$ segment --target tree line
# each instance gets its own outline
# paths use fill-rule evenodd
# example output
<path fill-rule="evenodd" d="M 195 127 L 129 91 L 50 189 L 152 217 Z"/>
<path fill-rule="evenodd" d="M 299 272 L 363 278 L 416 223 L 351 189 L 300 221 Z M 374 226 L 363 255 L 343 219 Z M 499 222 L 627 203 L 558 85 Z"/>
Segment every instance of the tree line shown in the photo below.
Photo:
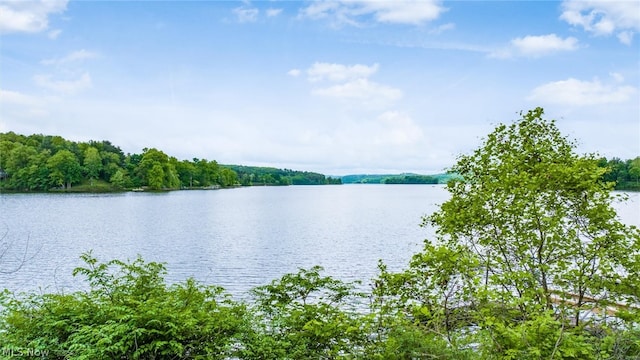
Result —
<path fill-rule="evenodd" d="M 599 166 L 609 170 L 602 176 L 605 181 L 615 182 L 617 190 L 629 190 L 640 191 L 640 156 L 633 159 L 623 160 L 619 158 L 615 157 L 609 160 L 605 158 L 601 158 L 597 161 Z"/>
<path fill-rule="evenodd" d="M 403 184 L 430 184 L 445 183 L 459 175 L 444 174 L 432 175 L 405 174 L 395 175 L 349 175 L 341 177 L 327 177 L 320 173 L 265 167 L 219 164 L 214 160 L 200 159 L 180 160 L 154 148 L 144 148 L 141 154 L 126 154 L 117 146 L 108 141 L 73 142 L 58 136 L 36 134 L 27 136 L 9 132 L 0 134 L 0 190 L 17 191 L 48 191 L 54 189 L 86 191 L 109 191 L 142 188 L 156 190 L 167 189 L 267 185 L 316 185 L 350 183 Z M 628 160 L 599 158 L 597 163 L 600 167 L 608 169 L 601 177 L 606 181 L 614 182 L 616 190 L 631 190 L 640 191 L 640 157 Z"/>
<path fill-rule="evenodd" d="M 522 114 L 522 119 L 509 125 L 499 124 L 475 152 L 461 157 L 451 170 L 461 175 L 446 185 L 451 197 L 433 214 L 423 218 L 423 226 L 435 229 L 433 237 L 425 240 L 423 249 L 414 255 L 405 269 L 391 271 L 380 261 L 378 275 L 371 280 L 370 291 L 361 291 L 356 284 L 326 276 L 318 266 L 288 274 L 252 290 L 250 301 L 235 301 L 218 286 L 201 284 L 192 279 L 170 285 L 164 281 L 165 265 L 142 260 L 101 262 L 88 252 L 81 257 L 85 264 L 73 272 L 87 280 L 90 289 L 76 293 L 19 295 L 0 293 L 0 333 L 3 338 L 1 351 L 11 356 L 27 349 L 53 359 L 400 359 L 573 359 L 577 360 L 632 359 L 640 358 L 640 229 L 620 223 L 611 202 L 623 195 L 612 193 L 613 183 L 602 179 L 606 171 L 595 157 L 576 155 L 574 143 L 563 137 L 552 120 L 544 120 L 541 107 Z"/>
<path fill-rule="evenodd" d="M 67 140 L 60 136 L 36 134 L 27 136 L 8 132 L 0 134 L 0 189 L 11 191 L 47 191 L 51 190 L 108 191 L 144 188 L 154 190 L 167 190 L 185 188 L 203 188 L 261 184 L 278 185 L 319 184 L 334 183 L 336 179 L 326 179 L 322 174 L 276 169 L 222 165 L 213 160 L 202 159 L 180 160 L 154 148 L 144 148 L 142 153 L 126 154 L 117 146 L 108 141 L 99 141 L 77 142 Z"/>
<path fill-rule="evenodd" d="M 347 175 L 342 177 L 342 182 L 346 184 L 434 184 L 445 183 L 451 177 L 447 174 L 428 175 L 412 174 L 357 174 L 355 175 Z"/>
<path fill-rule="evenodd" d="M 233 170 L 238 174 L 240 184 L 244 186 L 259 185 L 313 185 L 342 184 L 340 177 L 328 177 L 319 173 L 286 169 L 281 169 L 269 167 L 246 166 L 240 165 L 222 165 Z"/>
<path fill-rule="evenodd" d="M 383 184 L 438 184 L 439 182 L 438 178 L 433 176 L 423 175 L 405 175 L 401 176 L 396 176 L 387 178 L 383 180 Z"/>

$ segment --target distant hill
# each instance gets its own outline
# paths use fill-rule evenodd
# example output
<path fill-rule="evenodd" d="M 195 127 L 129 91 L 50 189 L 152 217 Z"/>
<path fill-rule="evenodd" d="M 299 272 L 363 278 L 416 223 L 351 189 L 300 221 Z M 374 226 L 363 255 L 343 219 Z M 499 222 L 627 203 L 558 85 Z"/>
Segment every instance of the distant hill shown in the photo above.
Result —
<path fill-rule="evenodd" d="M 230 169 L 237 173 L 241 185 L 249 186 L 252 185 L 314 185 L 337 184 L 341 183 L 339 177 L 325 177 L 325 175 L 319 173 L 286 169 L 282 169 L 270 167 L 247 166 L 241 165 L 221 165 L 222 167 Z"/>
<path fill-rule="evenodd" d="M 447 173 L 440 174 L 426 175 L 411 173 L 403 173 L 401 174 L 358 174 L 342 176 L 341 179 L 343 184 L 444 184 L 454 178 L 458 177 L 456 174 L 445 174 Z"/>

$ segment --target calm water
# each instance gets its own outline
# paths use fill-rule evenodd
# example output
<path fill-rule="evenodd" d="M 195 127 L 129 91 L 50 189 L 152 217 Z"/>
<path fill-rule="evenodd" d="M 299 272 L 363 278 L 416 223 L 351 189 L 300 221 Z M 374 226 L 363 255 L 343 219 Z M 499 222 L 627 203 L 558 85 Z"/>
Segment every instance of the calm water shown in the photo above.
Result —
<path fill-rule="evenodd" d="M 14 262 L 26 253 L 29 259 L 17 273 L 0 273 L 0 288 L 23 291 L 71 291 L 85 287 L 81 281 L 70 276 L 74 267 L 82 265 L 78 256 L 90 249 L 100 260 L 119 259 L 134 259 L 138 254 L 148 261 L 167 262 L 169 281 L 179 281 L 191 276 L 203 282 L 222 286 L 235 296 L 243 297 L 250 288 L 266 283 L 300 267 L 323 266 L 328 274 L 346 280 L 361 280 L 366 284 L 376 273 L 378 259 L 383 259 L 393 270 L 404 267 L 412 254 L 420 250 L 423 239 L 431 235 L 429 230 L 420 227 L 421 217 L 431 213 L 449 196 L 442 186 L 410 185 L 344 185 L 328 186 L 254 187 L 212 191 L 181 191 L 165 193 L 81 194 L 0 194 L 0 230 L 9 249 L 0 262 L 0 270 L 9 270 Z M 623 222 L 640 226 L 640 194 L 633 193 L 627 202 L 615 205 Z"/>

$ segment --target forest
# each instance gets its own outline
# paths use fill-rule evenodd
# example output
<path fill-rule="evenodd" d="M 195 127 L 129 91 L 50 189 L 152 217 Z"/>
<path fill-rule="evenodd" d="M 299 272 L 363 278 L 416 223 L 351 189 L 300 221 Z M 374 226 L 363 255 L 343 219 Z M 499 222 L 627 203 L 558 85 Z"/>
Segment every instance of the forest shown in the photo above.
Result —
<path fill-rule="evenodd" d="M 7 291 L 0 293 L 0 358 L 37 356 L 49 359 L 438 359 L 526 359 L 620 360 L 640 358 L 640 229 L 620 223 L 612 204 L 625 195 L 612 192 L 614 183 L 603 177 L 610 172 L 595 156 L 576 155 L 574 145 L 561 134 L 554 121 L 543 119 L 543 110 L 537 107 L 512 124 L 499 124 L 478 149 L 460 157 L 451 170 L 461 176 L 446 184 L 450 196 L 433 214 L 423 217 L 422 226 L 436 229 L 404 269 L 391 270 L 380 260 L 378 273 L 370 282 L 369 291 L 357 290 L 356 284 L 325 275 L 321 266 L 301 269 L 253 289 L 248 300 L 234 300 L 223 288 L 189 279 L 171 285 L 165 281 L 166 269 L 163 263 L 96 259 L 90 251 L 80 256 L 83 263 L 72 272 L 87 283 L 87 290 L 68 293 L 13 294 Z"/>
<path fill-rule="evenodd" d="M 215 188 L 222 187 L 260 185 L 314 185 L 340 183 L 340 179 L 332 179 L 316 173 L 268 168 L 217 164 L 215 160 L 200 159 L 180 160 L 154 148 L 144 148 L 140 154 L 126 154 L 117 146 L 108 141 L 73 142 L 58 136 L 36 134 L 27 136 L 9 132 L 0 134 L 0 190 L 9 191 L 88 191 L 93 192 L 138 189 L 161 190 Z"/>
<path fill-rule="evenodd" d="M 337 184 L 343 183 L 339 177 L 326 177 L 322 174 L 311 172 L 298 171 L 289 169 L 279 169 L 271 167 L 241 166 L 243 165 L 224 165 L 222 166 L 233 170 L 238 176 L 240 184 L 244 186 L 259 185 L 314 185 Z"/>
<path fill-rule="evenodd" d="M 401 174 L 369 174 L 347 175 L 341 178 L 343 184 L 445 184 L 450 180 L 456 176 L 452 174 L 444 174 L 424 175 L 409 173 L 405 173 Z"/>
<path fill-rule="evenodd" d="M 8 132 L 0 134 L 0 191 L 16 191 L 21 192 L 38 191 L 98 192 L 119 191 L 137 189 L 161 190 L 217 188 L 222 187 L 268 185 L 274 186 L 291 185 L 362 184 L 444 184 L 460 175 L 452 172 L 432 175 L 406 174 L 326 176 L 319 173 L 266 167 L 220 164 L 214 160 L 200 159 L 180 160 L 154 148 L 144 148 L 140 154 L 125 153 L 117 146 L 108 141 L 73 142 L 60 136 L 36 134 L 27 136 Z M 616 190 L 640 191 L 640 156 L 629 160 L 598 158 L 598 166 L 608 170 L 602 176 L 603 180 L 613 182 Z"/>
<path fill-rule="evenodd" d="M 633 159 L 623 160 L 615 157 L 609 160 L 605 158 L 598 158 L 598 166 L 608 169 L 608 170 L 603 176 L 603 180 L 615 183 L 615 190 L 627 190 L 640 191 L 640 156 Z"/>

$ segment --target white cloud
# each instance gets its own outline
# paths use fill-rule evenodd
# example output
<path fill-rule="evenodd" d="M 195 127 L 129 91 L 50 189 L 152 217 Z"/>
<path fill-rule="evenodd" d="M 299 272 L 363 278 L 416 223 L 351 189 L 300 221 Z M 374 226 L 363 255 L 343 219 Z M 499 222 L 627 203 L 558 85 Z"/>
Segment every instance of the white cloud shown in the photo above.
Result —
<path fill-rule="evenodd" d="M 300 10 L 301 15 L 305 17 L 316 18 L 322 18 L 328 16 L 328 13 L 334 11 L 341 6 L 339 3 L 334 1 L 315 1 L 308 6 Z"/>
<path fill-rule="evenodd" d="M 532 100 L 565 105 L 583 106 L 603 104 L 620 103 L 626 102 L 634 96 L 639 90 L 632 86 L 603 84 L 599 80 L 585 81 L 570 78 L 568 79 L 544 84 L 535 88 L 531 93 L 527 100 Z M 619 77 L 614 76 L 614 80 L 618 80 Z"/>
<path fill-rule="evenodd" d="M 292 69 L 286 73 L 289 75 L 295 77 L 297 77 L 302 73 L 301 70 L 297 69 Z"/>
<path fill-rule="evenodd" d="M 15 91 L 0 89 L 0 103 L 2 107 L 3 120 L 7 120 L 11 122 L 17 118 L 26 118 L 31 119 L 44 117 L 48 115 L 48 109 L 49 105 L 55 102 L 55 97 L 41 97 L 30 95 Z"/>
<path fill-rule="evenodd" d="M 304 8 L 300 11 L 300 16 L 315 19 L 323 19 L 332 17 L 334 22 L 338 24 L 347 24 L 356 25 L 357 23 L 349 19 L 350 16 L 348 12 L 348 8 L 342 5 L 340 2 L 331 0 L 326 0 L 322 1 L 316 1 L 311 3 L 308 7 Z"/>
<path fill-rule="evenodd" d="M 38 86 L 51 90 L 62 93 L 67 93 L 72 94 L 91 87 L 92 83 L 90 75 L 86 72 L 75 79 L 65 80 L 58 80 L 52 79 L 52 75 L 38 75 L 34 76 L 34 80 Z"/>
<path fill-rule="evenodd" d="M 316 1 L 301 11 L 302 16 L 316 19 L 325 18 L 331 18 L 337 24 L 359 25 L 358 18 L 365 16 L 371 16 L 376 22 L 387 23 L 419 25 L 437 19 L 446 9 L 441 6 L 441 1 L 437 0 L 422 0 L 388 1 L 352 0 L 326 0 L 324 1 Z"/>
<path fill-rule="evenodd" d="M 231 11 L 236 15 L 238 21 L 241 23 L 256 22 L 258 17 L 259 11 L 257 8 L 252 8 L 244 6 L 240 6 L 242 7 L 235 8 Z"/>
<path fill-rule="evenodd" d="M 618 34 L 617 36 L 620 42 L 626 45 L 631 45 L 634 34 L 632 31 L 623 31 L 619 33 Z"/>
<path fill-rule="evenodd" d="M 422 39 L 418 41 L 412 40 L 406 40 L 385 42 L 382 44 L 403 48 L 413 48 L 439 50 L 451 50 L 477 53 L 492 54 L 497 52 L 494 48 L 484 44 L 475 44 L 452 41 L 434 41 Z"/>
<path fill-rule="evenodd" d="M 532 36 L 527 36 L 520 38 L 513 39 L 511 43 L 518 52 L 523 55 L 536 57 L 559 51 L 572 51 L 578 49 L 578 40 L 573 37 L 568 37 L 563 39 L 554 34 L 548 34 L 550 35 Z"/>
<path fill-rule="evenodd" d="M 363 78 L 357 79 L 341 84 L 331 86 L 326 88 L 322 88 L 313 90 L 313 94 L 323 96 L 344 99 L 360 100 L 367 103 L 387 102 L 396 100 L 402 97 L 402 91 L 394 88 L 376 83 Z"/>
<path fill-rule="evenodd" d="M 0 33 L 23 32 L 35 33 L 46 30 L 49 25 L 49 15 L 65 12 L 68 0 L 35 0 L 31 1 L 13 0 L 3 0 L 0 4 Z"/>
<path fill-rule="evenodd" d="M 374 105 L 383 105 L 400 99 L 403 95 L 401 90 L 388 86 L 377 83 L 368 79 L 372 75 L 378 71 L 379 67 L 377 63 L 370 66 L 361 64 L 348 65 L 333 63 L 326 63 L 316 62 L 310 68 L 306 70 L 307 76 L 307 80 L 312 83 L 325 82 L 335 83 L 335 85 L 312 89 L 312 94 L 320 96 L 350 101 L 354 100 L 363 104 Z M 297 69 L 289 71 L 289 75 L 299 74 Z"/>
<path fill-rule="evenodd" d="M 539 57 L 562 51 L 573 51 L 579 48 L 577 39 L 573 37 L 562 38 L 554 34 L 536 36 L 530 35 L 511 40 L 509 47 L 498 49 L 489 53 L 489 57 L 500 58 L 510 58 L 515 56 L 534 57 Z"/>
<path fill-rule="evenodd" d="M 16 91 L 6 90 L 0 89 L 0 103 L 10 104 L 27 105 L 32 106 L 38 103 L 37 99 L 33 97 Z"/>
<path fill-rule="evenodd" d="M 514 56 L 513 49 L 509 48 L 500 48 L 490 51 L 489 51 L 487 56 L 491 58 L 504 59 L 512 58 Z"/>
<path fill-rule="evenodd" d="M 572 25 L 581 27 L 586 31 L 590 32 L 596 35 L 610 35 L 617 31 L 619 40 L 629 46 L 633 33 L 640 31 L 640 2 L 636 1 L 617 1 L 595 0 L 565 0 L 562 5 L 563 12 L 560 18 Z"/>
<path fill-rule="evenodd" d="M 299 162 L 309 167 L 310 159 L 318 162 L 315 168 L 324 167 L 323 172 L 331 174 L 362 172 L 363 169 L 368 169 L 364 172 L 377 172 L 373 169 L 396 169 L 400 172 L 423 168 L 426 157 L 439 152 L 439 149 L 432 149 L 430 144 L 421 125 L 404 112 L 395 110 L 378 113 L 360 112 L 345 116 L 328 123 L 324 121 L 314 122 L 315 128 L 306 127 L 294 132 L 294 136 L 288 135 L 287 139 L 296 139 L 291 145 L 296 147 L 295 155 L 288 155 L 282 161 L 291 161 L 293 156 L 299 157 Z M 437 161 L 442 161 L 443 157 L 439 157 Z"/>
<path fill-rule="evenodd" d="M 441 25 L 429 31 L 429 34 L 436 35 L 438 35 L 446 31 L 452 30 L 455 29 L 455 24 L 453 23 L 447 23 L 442 25 Z"/>
<path fill-rule="evenodd" d="M 266 10 L 266 13 L 267 17 L 273 17 L 277 16 L 282 13 L 283 9 L 280 9 L 270 8 Z"/>
<path fill-rule="evenodd" d="M 412 118 L 405 114 L 395 111 L 389 111 L 382 114 L 378 117 L 378 122 L 382 125 L 382 129 L 375 139 L 375 142 L 379 144 L 389 144 L 401 146 L 414 144 L 423 138 L 423 130 L 414 122 Z"/>
<path fill-rule="evenodd" d="M 83 49 L 75 51 L 71 52 L 61 57 L 46 59 L 39 62 L 43 65 L 50 66 L 55 66 L 53 73 L 49 74 L 38 74 L 32 77 L 34 81 L 39 87 L 63 94 L 73 94 L 92 87 L 92 80 L 89 72 L 78 68 L 78 64 L 86 60 L 95 58 L 99 56 L 97 53 Z"/>
<path fill-rule="evenodd" d="M 624 82 L 624 78 L 622 74 L 616 72 L 612 72 L 609 74 L 616 82 L 620 83 Z"/>
<path fill-rule="evenodd" d="M 57 39 L 62 32 L 62 30 L 60 29 L 56 29 L 49 31 L 47 34 L 48 37 L 53 40 Z"/>
<path fill-rule="evenodd" d="M 373 12 L 376 19 L 381 22 L 391 23 L 414 24 L 419 24 L 437 19 L 444 10 L 439 1 L 434 1 L 417 0 L 413 1 L 360 1 L 363 10 L 367 12 Z"/>
<path fill-rule="evenodd" d="M 370 66 L 358 64 L 350 66 L 332 63 L 314 63 L 307 71 L 309 81 L 314 82 L 326 80 L 334 82 L 341 82 L 356 79 L 367 78 L 378 71 L 379 66 L 377 63 Z"/>
<path fill-rule="evenodd" d="M 74 62 L 82 61 L 88 59 L 96 58 L 98 56 L 96 53 L 82 49 L 77 51 L 72 52 L 65 56 L 60 58 L 56 58 L 46 59 L 40 62 L 44 65 L 61 65 Z"/>
<path fill-rule="evenodd" d="M 352 173 L 357 171 L 353 168 L 369 169 L 363 172 L 386 172 L 381 169 L 394 169 L 398 172 L 410 171 L 424 168 L 426 157 L 439 152 L 441 149 L 434 149 L 421 126 L 407 114 L 400 111 L 388 111 L 372 117 L 361 113 L 357 118 L 345 119 L 331 130 L 324 134 L 319 135 L 320 140 L 324 137 L 325 141 L 318 144 L 329 156 L 329 160 L 332 166 L 342 167 Z M 443 156 L 436 160 L 443 161 Z M 344 173 L 345 169 L 337 172 Z"/>

